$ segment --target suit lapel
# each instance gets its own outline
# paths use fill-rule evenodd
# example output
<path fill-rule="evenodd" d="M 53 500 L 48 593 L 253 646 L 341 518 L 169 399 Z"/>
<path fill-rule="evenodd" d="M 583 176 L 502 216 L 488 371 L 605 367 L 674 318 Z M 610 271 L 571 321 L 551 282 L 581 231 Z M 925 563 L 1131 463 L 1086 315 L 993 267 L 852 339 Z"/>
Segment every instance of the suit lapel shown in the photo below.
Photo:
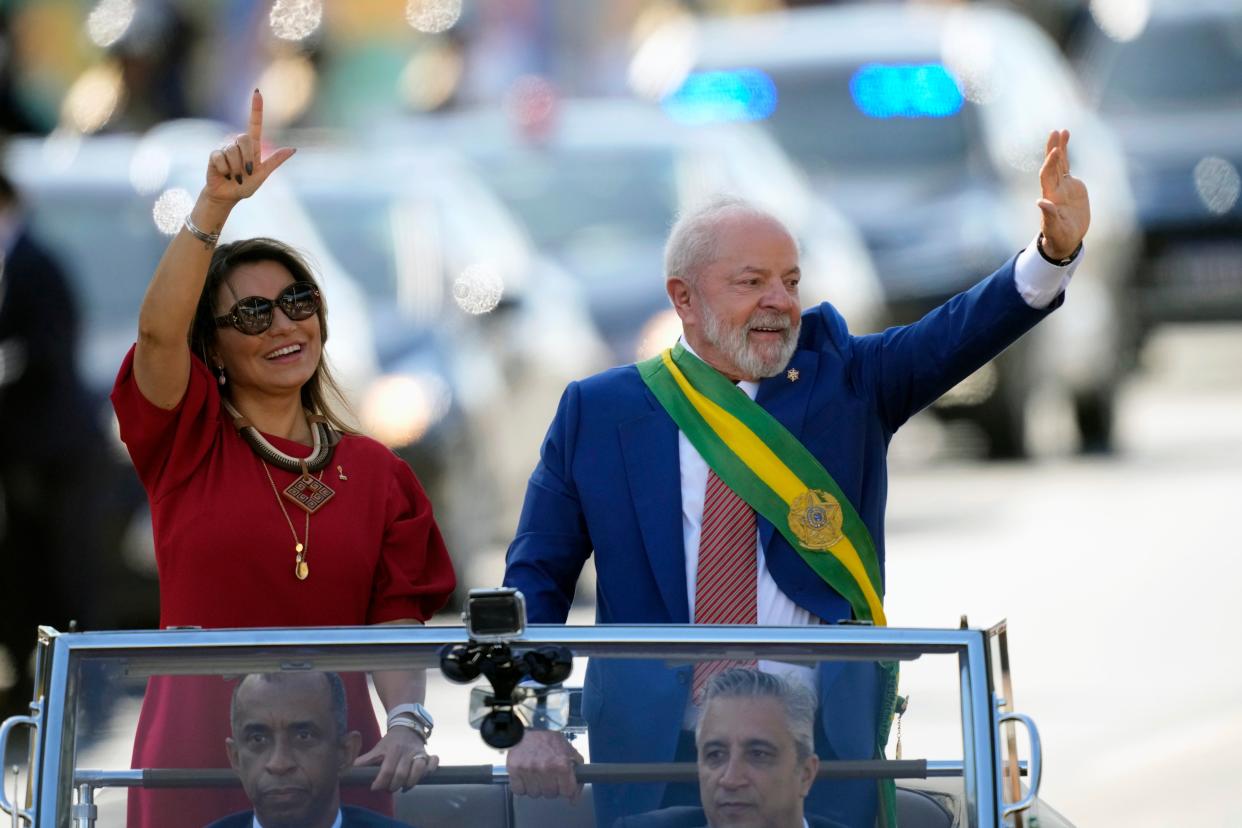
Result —
<path fill-rule="evenodd" d="M 647 396 L 654 410 L 648 414 L 622 424 L 619 430 L 628 481 L 646 552 L 661 595 L 673 623 L 687 623 L 689 618 L 681 517 L 682 508 L 677 427 L 648 390 Z"/>
<path fill-rule="evenodd" d="M 801 439 L 808 407 L 817 374 L 819 359 L 815 352 L 807 350 L 797 350 L 784 373 L 761 381 L 755 401 L 771 414 L 795 437 Z M 760 516 L 759 520 L 760 540 L 764 550 L 768 549 L 775 529 L 772 523 Z M 789 378 L 789 371 L 796 371 L 796 381 Z"/>

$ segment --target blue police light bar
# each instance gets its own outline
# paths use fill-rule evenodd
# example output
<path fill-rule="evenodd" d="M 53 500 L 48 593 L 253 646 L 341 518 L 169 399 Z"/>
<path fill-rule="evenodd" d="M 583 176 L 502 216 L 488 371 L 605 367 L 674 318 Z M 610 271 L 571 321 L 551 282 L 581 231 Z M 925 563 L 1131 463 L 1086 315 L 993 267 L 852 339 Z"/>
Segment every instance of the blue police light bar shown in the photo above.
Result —
<path fill-rule="evenodd" d="M 777 86 L 766 73 L 756 69 L 728 70 L 691 73 L 679 88 L 662 99 L 661 106 L 670 117 L 680 122 L 690 124 L 736 121 L 754 121 L 766 119 L 774 112 L 777 104 Z"/>
<path fill-rule="evenodd" d="M 860 111 L 869 117 L 880 119 L 903 118 L 940 118 L 952 116 L 962 109 L 964 99 L 955 79 L 943 65 L 934 63 L 920 64 L 863 64 L 850 79 L 850 90 L 853 101 Z"/>

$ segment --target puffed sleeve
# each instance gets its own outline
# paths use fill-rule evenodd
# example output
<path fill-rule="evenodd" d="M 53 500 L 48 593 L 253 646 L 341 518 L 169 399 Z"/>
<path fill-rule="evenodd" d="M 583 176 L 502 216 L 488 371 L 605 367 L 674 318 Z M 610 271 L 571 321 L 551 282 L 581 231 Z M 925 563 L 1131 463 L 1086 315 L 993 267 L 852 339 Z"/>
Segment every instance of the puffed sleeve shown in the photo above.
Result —
<path fill-rule="evenodd" d="M 164 409 L 150 402 L 139 389 L 133 370 L 134 350 L 132 346 L 121 366 L 111 394 L 111 399 L 120 428 L 120 437 L 125 444 L 140 479 L 153 503 L 186 481 L 200 465 L 218 436 L 220 420 L 220 399 L 215 380 L 204 363 L 192 354 L 187 390 L 174 409 Z"/>
<path fill-rule="evenodd" d="M 368 623 L 373 624 L 407 618 L 425 621 L 446 604 L 456 585 L 454 570 L 432 511 L 432 506 L 421 485 L 408 466 L 394 457 L 386 508 L 384 537 L 368 613 Z"/>

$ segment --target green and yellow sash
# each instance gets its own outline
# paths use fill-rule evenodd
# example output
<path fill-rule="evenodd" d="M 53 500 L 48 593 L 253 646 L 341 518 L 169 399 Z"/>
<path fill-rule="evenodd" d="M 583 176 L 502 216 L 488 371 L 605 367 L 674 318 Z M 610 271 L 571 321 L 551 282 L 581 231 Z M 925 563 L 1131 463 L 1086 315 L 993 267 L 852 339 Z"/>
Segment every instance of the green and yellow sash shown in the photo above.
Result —
<path fill-rule="evenodd" d="M 869 531 L 851 502 L 819 461 L 784 426 L 725 377 L 679 344 L 637 365 L 643 381 L 715 473 L 749 505 L 776 527 L 816 574 L 848 601 L 856 618 L 880 626 L 887 625 L 882 603 L 883 587 L 877 552 Z M 896 662 L 881 662 L 880 712 L 876 736 L 876 756 L 882 758 L 892 722 L 898 677 Z M 895 786 L 893 780 L 880 780 L 877 825 L 896 828 Z"/>
<path fill-rule="evenodd" d="M 679 344 L 637 366 L 644 382 L 715 473 L 754 510 L 771 522 L 818 575 L 849 602 L 855 617 L 883 627 L 886 623 L 882 602 L 883 586 L 875 545 L 861 517 L 823 465 L 784 426 L 725 377 Z"/>

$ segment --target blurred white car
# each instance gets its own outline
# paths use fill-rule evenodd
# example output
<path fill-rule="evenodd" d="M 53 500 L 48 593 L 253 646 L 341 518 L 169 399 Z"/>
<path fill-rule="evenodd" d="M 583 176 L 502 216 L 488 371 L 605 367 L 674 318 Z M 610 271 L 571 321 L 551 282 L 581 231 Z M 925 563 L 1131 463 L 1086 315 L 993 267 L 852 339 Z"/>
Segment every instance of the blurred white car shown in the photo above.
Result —
<path fill-rule="evenodd" d="M 790 226 L 802 248 L 803 277 L 800 290 L 804 305 L 832 300 L 858 332 L 872 331 L 879 318 L 880 286 L 859 233 L 835 208 L 812 194 L 800 173 L 762 132 L 746 126 L 688 127 L 673 121 L 657 108 L 630 100 L 570 100 L 557 102 L 548 121 L 523 128 L 500 109 L 479 110 L 420 119 L 394 128 L 391 133 L 420 146 L 432 143 L 459 148 L 479 166 L 482 176 L 524 225 L 534 244 L 580 281 L 593 315 L 618 364 L 644 358 L 673 343 L 681 327 L 664 291 L 663 244 L 677 214 L 716 194 L 739 195 L 773 212 Z"/>
<path fill-rule="evenodd" d="M 1134 310 L 1130 289 L 1137 250 L 1135 211 L 1121 148 L 1113 133 L 1081 102 L 1074 77 L 1052 41 L 1030 21 L 1001 9 L 967 5 L 878 4 L 800 9 L 762 15 L 701 20 L 689 37 L 676 42 L 690 73 L 662 102 L 671 115 L 699 121 L 742 119 L 760 122 L 807 172 L 817 192 L 826 194 L 860 225 L 875 258 L 891 323 L 908 323 L 979 279 L 1033 240 L 1039 226 L 1037 173 L 1050 129 L 1069 128 L 1071 168 L 1090 188 L 1093 213 L 1086 258 L 1078 271 L 1065 308 L 941 402 L 938 411 L 948 416 L 968 416 L 985 427 L 993 457 L 1020 456 L 1026 451 L 1028 405 L 1041 390 L 1073 401 L 1084 448 L 1105 449 L 1110 445 L 1115 393 L 1128 366 Z"/>

